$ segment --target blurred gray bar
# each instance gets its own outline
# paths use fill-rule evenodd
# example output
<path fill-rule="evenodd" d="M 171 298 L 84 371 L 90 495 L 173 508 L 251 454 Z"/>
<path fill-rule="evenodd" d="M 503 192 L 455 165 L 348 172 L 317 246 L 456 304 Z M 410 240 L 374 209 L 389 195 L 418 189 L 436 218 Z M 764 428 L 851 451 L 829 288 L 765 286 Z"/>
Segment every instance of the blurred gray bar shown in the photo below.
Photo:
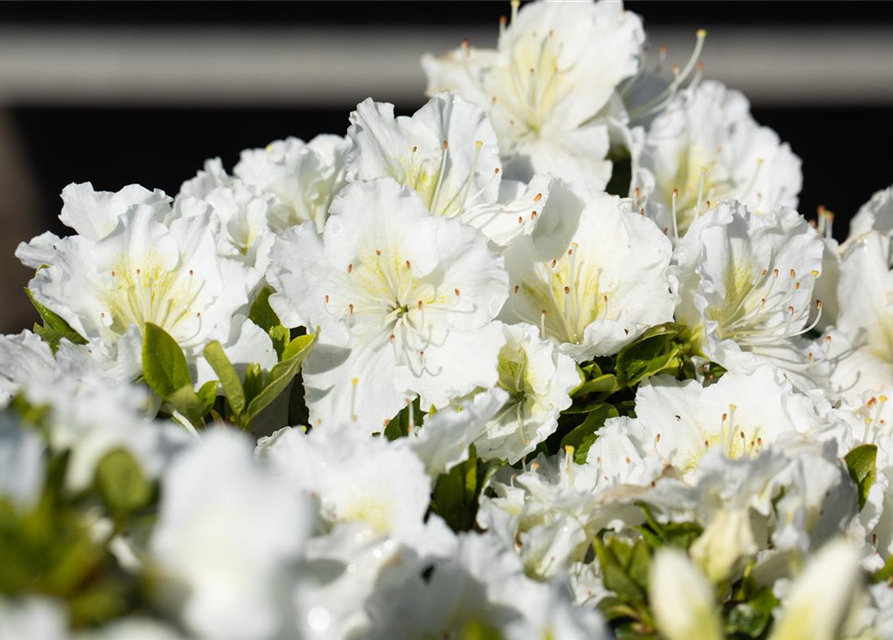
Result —
<path fill-rule="evenodd" d="M 437 53 L 456 47 L 466 35 L 473 45 L 492 46 L 497 29 L 475 30 L 376 29 L 248 30 L 178 29 L 157 30 L 11 29 L 0 29 L 0 103 L 10 104 L 269 105 L 331 106 L 356 103 L 368 96 L 394 102 L 420 102 L 425 83 L 418 59 L 426 51 Z M 848 28 L 716 29 L 708 34 L 704 56 L 707 75 L 745 92 L 754 104 L 878 104 L 893 101 L 893 29 Z M 668 62 L 684 63 L 693 47 L 695 30 L 648 30 L 653 49 L 665 43 L 669 50 Z"/>

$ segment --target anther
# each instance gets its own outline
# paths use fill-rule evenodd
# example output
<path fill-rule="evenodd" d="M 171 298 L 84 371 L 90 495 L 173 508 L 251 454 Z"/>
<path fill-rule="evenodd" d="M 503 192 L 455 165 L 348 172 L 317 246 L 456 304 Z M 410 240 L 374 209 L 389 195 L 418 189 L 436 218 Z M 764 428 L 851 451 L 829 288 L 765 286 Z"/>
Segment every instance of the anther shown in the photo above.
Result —
<path fill-rule="evenodd" d="M 537 193 L 534 198 L 533 201 L 536 202 L 540 201 L 542 198 L 542 193 Z"/>
<path fill-rule="evenodd" d="M 352 272 L 353 268 L 353 264 L 352 263 L 347 266 L 347 273 L 349 274 Z"/>

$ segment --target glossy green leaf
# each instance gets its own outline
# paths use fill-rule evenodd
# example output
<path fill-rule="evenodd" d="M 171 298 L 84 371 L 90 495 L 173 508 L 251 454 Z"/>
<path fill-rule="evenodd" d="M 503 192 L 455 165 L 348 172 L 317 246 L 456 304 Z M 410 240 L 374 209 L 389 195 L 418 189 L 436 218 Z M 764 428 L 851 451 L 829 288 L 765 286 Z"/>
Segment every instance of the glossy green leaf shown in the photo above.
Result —
<path fill-rule="evenodd" d="M 204 356 L 217 375 L 231 409 L 236 416 L 242 414 L 246 406 L 245 393 L 242 380 L 230 362 L 221 345 L 216 341 L 212 341 L 204 348 Z"/>
<path fill-rule="evenodd" d="M 853 449 L 846 455 L 845 459 L 850 476 L 858 488 L 859 509 L 864 508 L 870 490 L 876 478 L 876 468 L 877 446 L 873 444 L 863 444 Z"/>
<path fill-rule="evenodd" d="M 184 353 L 176 341 L 163 329 L 151 323 L 146 323 L 142 351 L 143 375 L 147 385 L 163 399 L 173 394 L 186 385 L 191 385 L 190 374 Z"/>
<path fill-rule="evenodd" d="M 579 464 L 585 463 L 590 448 L 597 438 L 597 432 L 609 418 L 618 417 L 619 413 L 613 405 L 603 403 L 598 405 L 588 414 L 583 422 L 565 435 L 561 441 L 561 448 L 569 446 L 574 447 L 574 460 Z"/>
<path fill-rule="evenodd" d="M 316 333 L 303 336 L 299 336 L 290 342 L 283 355 L 283 360 L 273 367 L 263 389 L 251 400 L 245 413 L 246 423 L 250 423 L 256 416 L 285 390 L 298 372 L 302 362 L 312 350 L 316 340 Z"/>
<path fill-rule="evenodd" d="M 60 341 L 64 338 L 75 344 L 82 345 L 87 343 L 86 339 L 76 332 L 64 319 L 36 300 L 30 289 L 26 287 L 25 292 L 45 325 L 41 326 L 35 323 L 33 328 L 34 332 L 49 344 L 53 352 L 57 349 Z"/>

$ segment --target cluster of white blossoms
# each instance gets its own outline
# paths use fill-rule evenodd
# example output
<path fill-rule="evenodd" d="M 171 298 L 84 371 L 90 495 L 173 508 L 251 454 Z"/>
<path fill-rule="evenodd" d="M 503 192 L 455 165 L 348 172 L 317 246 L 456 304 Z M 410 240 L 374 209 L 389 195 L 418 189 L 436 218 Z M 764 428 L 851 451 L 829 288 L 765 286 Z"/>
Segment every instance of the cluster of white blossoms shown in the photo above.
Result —
<path fill-rule="evenodd" d="M 513 4 L 493 50 L 464 44 L 443 56 L 424 56 L 430 100 L 410 117 L 370 98 L 357 105 L 345 134 L 282 140 L 244 152 L 231 173 L 212 159 L 172 197 L 134 184 L 114 193 L 75 183 L 62 190 L 64 238 L 48 232 L 20 245 L 16 256 L 36 271 L 26 290 L 42 320 L 32 330 L 0 339 L 0 638 L 233 638 L 542 640 L 632 638 L 671 640 L 893 638 L 893 359 L 893 187 L 878 193 L 854 216 L 846 242 L 833 240 L 831 211 L 810 222 L 797 212 L 801 162 L 773 131 L 756 123 L 742 94 L 701 76 L 702 30 L 689 58 L 665 72 L 666 51 L 651 64 L 641 19 L 614 0 Z"/>

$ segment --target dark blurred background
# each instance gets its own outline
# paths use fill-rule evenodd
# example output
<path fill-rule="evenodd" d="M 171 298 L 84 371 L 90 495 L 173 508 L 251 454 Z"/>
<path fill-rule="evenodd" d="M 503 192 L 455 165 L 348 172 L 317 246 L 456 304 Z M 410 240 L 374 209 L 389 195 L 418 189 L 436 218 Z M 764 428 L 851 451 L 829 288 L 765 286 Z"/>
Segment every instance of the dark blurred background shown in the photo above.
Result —
<path fill-rule="evenodd" d="M 292 135 L 307 139 L 324 132 L 344 134 L 350 109 L 367 96 L 396 103 L 398 112 L 410 113 L 424 103 L 425 80 L 417 59 L 425 50 L 438 53 L 457 46 L 464 37 L 481 46 L 494 45 L 499 17 L 511 11 L 507 2 L 328 2 L 224 3 L 153 2 L 93 3 L 0 3 L 0 332 L 13 332 L 31 324 L 33 315 L 21 290 L 31 275 L 12 256 L 16 244 L 47 229 L 65 233 L 58 219 L 60 190 L 70 182 L 92 181 L 96 189 L 115 190 L 135 182 L 173 194 L 209 157 L 220 156 L 231 170 L 240 150 Z M 884 2 L 627 2 L 627 7 L 643 16 L 652 46 L 668 44 L 670 61 L 685 62 L 699 27 L 709 30 L 704 55 L 706 75 L 746 92 L 758 121 L 775 129 L 803 160 L 804 182 L 800 211 L 811 217 L 820 203 L 837 212 L 835 236 L 845 237 L 849 217 L 876 191 L 893 183 L 893 4 Z"/>

